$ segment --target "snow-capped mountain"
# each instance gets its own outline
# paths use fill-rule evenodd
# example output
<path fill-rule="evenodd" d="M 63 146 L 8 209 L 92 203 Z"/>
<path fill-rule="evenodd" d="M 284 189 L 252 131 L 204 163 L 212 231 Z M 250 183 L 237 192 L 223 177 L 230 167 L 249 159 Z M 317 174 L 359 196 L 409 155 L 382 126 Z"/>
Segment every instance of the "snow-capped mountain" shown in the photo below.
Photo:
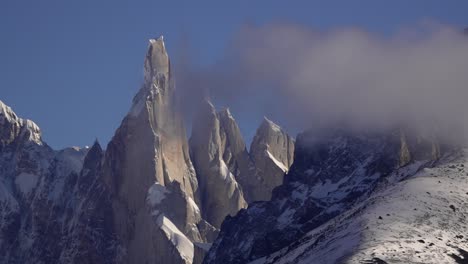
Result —
<path fill-rule="evenodd" d="M 322 133 L 307 131 L 299 135 L 296 141 L 279 126 L 266 117 L 260 125 L 248 150 L 235 118 L 228 109 L 217 111 L 211 100 L 202 101 L 195 116 L 189 140 L 180 112 L 169 58 L 162 37 L 150 40 L 144 63 L 144 83 L 134 98 L 130 109 L 104 151 L 97 141 L 89 148 L 72 147 L 55 151 L 41 139 L 41 131 L 35 123 L 18 117 L 11 108 L 0 101 L 0 263 L 162 263 L 166 264 L 273 263 L 466 263 L 468 256 L 468 203 L 468 150 L 456 146 L 443 144 L 431 130 L 417 131 L 406 128 L 360 132 L 334 128 Z"/>
<path fill-rule="evenodd" d="M 64 221 L 69 209 L 77 214 L 81 211 L 74 204 L 70 204 L 70 199 L 73 195 L 83 162 L 88 149 L 70 148 L 58 151 L 54 151 L 42 141 L 40 129 L 34 122 L 20 118 L 7 106 L 0 101 L 0 125 L 1 129 L 0 162 L 0 263 L 30 263 L 53 262 L 58 260 L 64 246 L 63 241 L 67 239 L 70 223 Z"/>

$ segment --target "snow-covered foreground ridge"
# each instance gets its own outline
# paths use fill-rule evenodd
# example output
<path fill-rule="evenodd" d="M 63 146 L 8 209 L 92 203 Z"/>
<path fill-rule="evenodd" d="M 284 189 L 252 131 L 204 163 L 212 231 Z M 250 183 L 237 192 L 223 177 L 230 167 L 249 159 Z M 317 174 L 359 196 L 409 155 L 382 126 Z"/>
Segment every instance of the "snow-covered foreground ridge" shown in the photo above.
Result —
<path fill-rule="evenodd" d="M 275 189 L 271 201 L 254 203 L 234 217 L 225 219 L 218 236 L 203 263 L 412 263 L 455 263 L 466 260 L 467 242 L 467 188 L 468 176 L 467 151 L 439 144 L 434 136 L 413 136 L 400 130 L 388 133 L 366 134 L 352 134 L 340 131 L 319 138 L 305 133 L 298 137 L 294 162 L 283 185 Z"/>
<path fill-rule="evenodd" d="M 270 263 L 284 264 L 289 263 L 303 264 L 318 263 L 467 263 L 468 257 L 468 148 L 447 155 L 430 168 L 424 168 L 413 176 L 383 187 L 365 201 L 359 203 L 349 210 L 308 233 L 296 243 L 265 257 L 252 262 L 251 264 Z"/>

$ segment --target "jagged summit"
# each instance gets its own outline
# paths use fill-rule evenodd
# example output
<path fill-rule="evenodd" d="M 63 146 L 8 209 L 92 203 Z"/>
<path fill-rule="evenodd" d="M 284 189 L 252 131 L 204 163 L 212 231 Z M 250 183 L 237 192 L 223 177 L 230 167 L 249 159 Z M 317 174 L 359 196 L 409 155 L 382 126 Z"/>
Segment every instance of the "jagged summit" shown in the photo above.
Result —
<path fill-rule="evenodd" d="M 155 80 L 153 79 L 162 73 L 167 79 L 170 69 L 170 64 L 168 55 L 164 43 L 163 36 L 158 37 L 160 38 L 154 39 L 150 39 L 149 42 L 147 54 L 145 60 L 145 64 L 144 68 L 145 74 L 145 84 L 147 84 Z"/>
<path fill-rule="evenodd" d="M 133 103 L 129 112 L 130 116 L 135 117 L 139 116 L 139 115 L 143 109 L 153 102 L 158 102 L 162 105 L 167 105 L 172 104 L 173 98 L 174 86 L 170 74 L 170 61 L 162 36 L 158 38 L 149 40 L 148 49 L 145 57 L 144 66 L 144 82 L 142 87 L 133 99 Z"/>
<path fill-rule="evenodd" d="M 272 191 L 275 187 L 280 185 L 283 181 L 284 174 L 288 171 L 293 161 L 294 155 L 294 140 L 276 124 L 265 116 L 263 121 L 257 130 L 250 147 L 250 155 L 255 166 L 256 170 L 256 177 L 260 179 L 261 185 L 255 184 L 255 191 L 253 196 L 253 200 L 260 200 L 264 201 L 270 199 Z"/>
<path fill-rule="evenodd" d="M 102 148 L 98 140 L 96 139 L 93 144 L 89 150 L 90 152 L 94 150 L 97 150 L 101 152 L 102 150 Z"/>
<path fill-rule="evenodd" d="M 12 111 L 12 109 L 0 100 L 0 114 L 2 114 L 7 120 L 16 119 L 18 119 L 17 118 L 16 114 Z"/>
<path fill-rule="evenodd" d="M 275 131 L 280 132 L 282 131 L 281 127 L 269 119 L 265 116 L 264 115 L 263 120 L 261 126 L 260 125 L 259 129 L 271 129 Z"/>
<path fill-rule="evenodd" d="M 19 118 L 16 114 L 11 108 L 1 101 L 0 102 L 0 146 L 6 145 L 14 141 L 16 138 L 21 137 L 25 140 L 41 145 L 43 144 L 41 136 L 42 135 L 40 129 L 37 124 L 30 120 L 26 119 Z"/>
<path fill-rule="evenodd" d="M 283 164 L 287 169 L 291 165 L 293 160 L 294 146 L 294 139 L 287 134 L 281 127 L 266 117 L 264 117 L 263 121 L 257 130 L 251 145 L 250 152 L 255 156 L 255 152 L 263 152 L 267 150 Z"/>

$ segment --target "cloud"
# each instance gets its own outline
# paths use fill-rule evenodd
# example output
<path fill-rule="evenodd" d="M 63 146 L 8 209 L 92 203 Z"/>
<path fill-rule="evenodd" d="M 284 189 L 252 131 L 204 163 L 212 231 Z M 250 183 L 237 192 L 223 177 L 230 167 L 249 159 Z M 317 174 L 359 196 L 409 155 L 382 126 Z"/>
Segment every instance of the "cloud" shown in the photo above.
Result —
<path fill-rule="evenodd" d="M 288 127 L 301 130 L 316 126 L 348 125 L 365 128 L 372 128 L 400 124 L 457 128 L 468 128 L 468 36 L 462 30 L 428 23 L 411 28 L 407 28 L 391 36 L 380 36 L 355 28 L 343 28 L 324 32 L 298 25 L 286 24 L 270 24 L 262 26 L 244 26 L 233 37 L 222 58 L 215 64 L 209 67 L 198 67 L 192 62 L 179 63 L 177 74 L 178 86 L 185 98 L 209 95 L 216 102 L 236 108 L 269 115 Z M 195 100 L 184 100 L 188 110 L 192 107 Z"/>

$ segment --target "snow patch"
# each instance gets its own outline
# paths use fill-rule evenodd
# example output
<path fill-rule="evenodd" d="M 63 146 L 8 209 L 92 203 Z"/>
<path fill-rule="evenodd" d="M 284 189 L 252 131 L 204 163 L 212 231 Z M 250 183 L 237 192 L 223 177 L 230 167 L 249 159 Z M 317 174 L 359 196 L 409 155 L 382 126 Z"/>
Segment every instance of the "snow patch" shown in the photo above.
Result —
<path fill-rule="evenodd" d="M 200 215 L 200 210 L 198 206 L 195 202 L 191 197 L 188 197 L 188 201 L 189 205 L 193 208 L 194 212 L 198 215 Z"/>
<path fill-rule="evenodd" d="M 166 196 L 170 191 L 164 186 L 163 186 L 157 182 L 156 182 L 149 188 L 147 196 L 147 201 L 151 206 L 155 206 L 159 205 Z"/>
<path fill-rule="evenodd" d="M 267 150 L 266 149 L 266 153 L 270 159 L 274 162 L 276 166 L 280 168 L 283 172 L 287 172 L 288 170 L 287 166 L 283 164 L 283 163 L 279 161 Z"/>
<path fill-rule="evenodd" d="M 188 263 L 192 263 L 194 255 L 194 246 L 192 242 L 172 223 L 172 221 L 163 215 L 160 215 L 157 220 L 158 225 L 165 234 L 166 236 L 171 242 L 175 247 L 183 259 Z"/>

